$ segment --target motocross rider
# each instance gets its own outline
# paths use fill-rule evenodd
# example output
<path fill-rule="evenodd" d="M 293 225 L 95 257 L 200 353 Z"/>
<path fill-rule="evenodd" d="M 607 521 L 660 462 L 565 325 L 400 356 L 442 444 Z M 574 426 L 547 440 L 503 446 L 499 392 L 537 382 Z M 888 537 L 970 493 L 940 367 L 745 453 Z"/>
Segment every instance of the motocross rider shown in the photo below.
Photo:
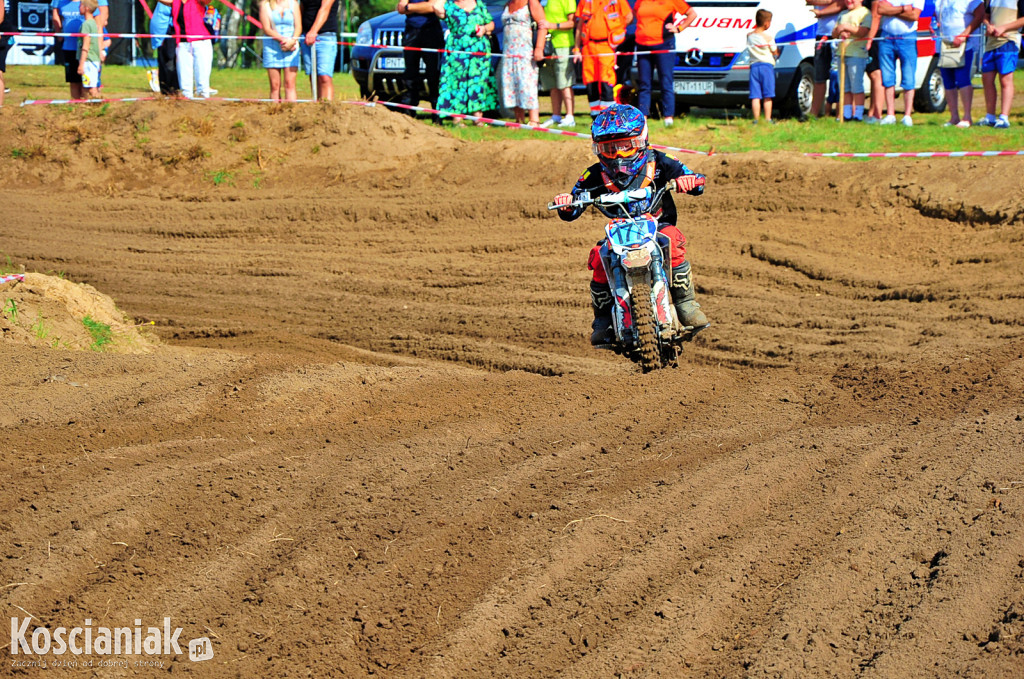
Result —
<path fill-rule="evenodd" d="M 697 185 L 699 176 L 670 155 L 649 148 L 647 123 L 643 114 L 633 106 L 617 104 L 607 108 L 595 116 L 592 126 L 593 151 L 600 161 L 583 172 L 570 193 L 559 194 L 553 199 L 562 220 L 571 221 L 581 216 L 586 208 L 569 206 L 579 195 L 588 191 L 591 198 L 603 194 L 650 187 L 654 191 L 668 185 L 670 190 L 695 196 L 703 195 L 704 185 Z M 676 226 L 677 212 L 670 193 L 666 191 L 659 210 L 651 214 L 659 223 L 659 241 L 664 253 L 670 246 L 671 254 L 669 276 L 670 292 L 681 325 L 700 328 L 708 325 L 708 321 L 695 299 L 690 263 L 686 259 L 686 238 Z M 608 345 L 613 339 L 613 299 L 601 256 L 602 240 L 589 252 L 588 267 L 593 273 L 590 288 L 594 317 L 591 341 L 594 346 Z M 635 216 L 649 211 L 648 200 L 629 204 L 630 215 Z M 610 218 L 623 216 L 617 208 L 595 207 Z"/>

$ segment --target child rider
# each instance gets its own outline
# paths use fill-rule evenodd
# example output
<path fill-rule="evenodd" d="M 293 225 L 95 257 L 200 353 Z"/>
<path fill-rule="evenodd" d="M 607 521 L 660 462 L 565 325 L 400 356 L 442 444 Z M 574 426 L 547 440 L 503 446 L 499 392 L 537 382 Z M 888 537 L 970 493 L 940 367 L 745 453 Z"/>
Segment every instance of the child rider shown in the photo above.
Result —
<path fill-rule="evenodd" d="M 676 192 L 697 196 L 702 195 L 704 188 L 697 180 L 704 177 L 693 172 L 677 160 L 660 151 L 649 149 L 647 121 L 641 112 L 633 106 L 616 104 L 595 115 L 592 125 L 593 150 L 600 162 L 590 166 L 577 181 L 571 192 L 558 195 L 553 199 L 562 220 L 571 221 L 581 216 L 585 208 L 569 206 L 581 194 L 587 191 L 592 198 L 603 194 L 650 187 L 654 191 L 667 185 Z M 679 321 L 682 325 L 701 329 L 709 323 L 695 299 L 690 263 L 686 260 L 685 237 L 676 226 L 677 214 L 671 194 L 666 191 L 659 210 L 651 215 L 659 221 L 659 242 L 663 251 L 670 246 L 669 286 Z M 590 289 L 595 319 L 591 341 L 594 346 L 608 345 L 613 339 L 612 316 L 613 302 L 610 287 L 600 254 L 601 242 L 590 251 L 588 267 L 593 273 Z M 649 206 L 642 202 L 629 205 L 631 215 L 649 211 Z M 595 206 L 609 218 L 621 216 L 618 211 Z"/>

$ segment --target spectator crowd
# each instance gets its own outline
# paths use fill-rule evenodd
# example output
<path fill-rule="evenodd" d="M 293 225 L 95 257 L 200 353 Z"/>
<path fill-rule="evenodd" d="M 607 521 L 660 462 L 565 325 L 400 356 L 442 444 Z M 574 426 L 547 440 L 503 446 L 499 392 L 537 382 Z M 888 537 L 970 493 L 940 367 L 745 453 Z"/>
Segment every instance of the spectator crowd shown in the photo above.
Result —
<path fill-rule="evenodd" d="M 683 0 L 600 0 L 509 0 L 501 16 L 505 37 L 502 62 L 495 78 L 500 81 L 501 104 L 513 110 L 517 122 L 539 122 L 535 84 L 550 94 L 552 115 L 542 126 L 575 127 L 573 88 L 578 64 L 592 116 L 621 98 L 617 53 L 635 19 L 636 105 L 647 117 L 651 114 L 654 76 L 657 71 L 661 118 L 666 126 L 673 125 L 675 105 L 673 72 L 676 61 L 675 36 L 697 20 L 697 11 Z M 918 23 L 926 0 L 806 0 L 816 17 L 811 116 L 831 115 L 869 124 L 912 126 L 914 101 L 918 80 Z M 479 114 L 493 103 L 492 75 L 484 56 L 466 56 L 462 52 L 486 52 L 494 25 L 481 0 L 399 0 L 397 11 L 406 16 L 404 47 L 451 51 L 443 61 L 433 52 L 405 51 L 405 105 L 419 105 L 422 82 L 427 81 L 433 108 L 460 114 Z M 1013 73 L 1016 69 L 1024 17 L 1024 0 L 936 0 L 936 20 L 941 51 L 938 64 L 949 104 L 950 126 L 971 127 L 972 75 L 979 60 L 987 115 L 975 124 L 1006 129 L 1013 96 Z M 746 47 L 750 65 L 750 101 L 754 122 L 772 122 L 776 60 L 781 52 L 770 29 L 772 12 L 759 8 Z M 896 118 L 897 91 L 903 91 L 902 117 Z M 446 45 L 440 20 L 448 22 L 450 34 Z M 836 79 L 835 59 L 843 76 Z M 838 79 L 844 80 L 840 99 Z"/>
<path fill-rule="evenodd" d="M 419 106 L 425 81 L 432 108 L 456 114 L 478 115 L 503 105 L 512 111 L 516 121 L 546 126 L 575 127 L 574 86 L 579 72 L 592 116 L 623 97 L 617 53 L 634 21 L 636 61 L 635 104 L 645 116 L 651 115 L 656 72 L 663 124 L 673 125 L 675 108 L 673 72 L 677 57 L 674 39 L 699 17 L 686 0 L 542 0 L 508 0 L 500 16 L 504 41 L 500 66 L 495 73 L 489 56 L 496 22 L 482 0 L 398 0 L 396 11 L 405 16 L 404 47 L 404 104 Z M 912 126 L 914 98 L 918 80 L 917 31 L 925 0 L 804 0 L 816 17 L 811 116 L 837 115 L 846 120 L 871 124 Z M 1024 0 L 935 0 L 935 13 L 940 49 L 938 65 L 946 92 L 951 126 L 1008 128 L 1024 15 Z M 296 82 L 300 60 L 318 100 L 333 99 L 333 73 L 338 51 L 338 0 L 260 0 L 259 20 L 264 34 L 262 54 L 272 100 L 296 101 Z M 210 84 L 214 44 L 220 31 L 220 14 L 207 0 L 158 0 L 149 26 L 158 64 L 150 84 L 161 93 L 203 99 L 215 93 Z M 58 55 L 73 99 L 98 97 L 107 45 L 108 0 L 51 0 L 52 19 L 56 32 L 84 34 L 59 39 Z M 771 31 L 772 12 L 761 8 L 746 42 L 750 77 L 749 97 L 754 122 L 772 122 L 776 60 L 781 52 Z M 973 100 L 972 72 L 980 60 L 986 116 L 975 123 L 971 116 Z M 9 0 L 0 7 L 0 31 L 14 31 Z M 550 96 L 552 116 L 541 124 L 538 89 Z M 6 69 L 6 55 L 13 38 L 0 36 L 0 86 Z M 897 91 L 903 92 L 902 116 L 896 120 Z M 838 62 L 841 78 L 835 78 L 834 62 Z M 841 100 L 837 80 L 843 80 Z"/>

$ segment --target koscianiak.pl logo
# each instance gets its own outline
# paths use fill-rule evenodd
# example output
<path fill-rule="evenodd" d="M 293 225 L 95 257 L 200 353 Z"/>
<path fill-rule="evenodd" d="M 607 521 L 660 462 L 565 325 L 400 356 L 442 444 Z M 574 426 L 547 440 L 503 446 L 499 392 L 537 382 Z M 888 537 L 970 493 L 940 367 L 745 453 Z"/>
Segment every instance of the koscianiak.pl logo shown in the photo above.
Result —
<path fill-rule="evenodd" d="M 49 657 L 52 664 L 58 664 L 58 658 L 72 656 L 77 660 L 82 656 L 108 656 L 112 661 L 115 657 L 119 660 L 114 664 L 125 665 L 128 659 L 124 656 L 173 656 L 183 654 L 179 638 L 183 630 L 180 626 L 172 628 L 170 617 L 163 618 L 162 627 L 143 626 L 141 619 L 135 619 L 133 626 L 118 627 L 94 626 L 92 619 L 86 619 L 82 626 L 49 628 L 38 625 L 30 629 L 32 618 L 13 617 L 11 621 L 11 633 L 10 652 L 12 656 L 26 656 L 24 661 L 35 666 Z M 194 662 L 209 660 L 214 656 L 212 644 L 207 637 L 200 637 L 188 641 L 187 652 L 190 660 Z"/>

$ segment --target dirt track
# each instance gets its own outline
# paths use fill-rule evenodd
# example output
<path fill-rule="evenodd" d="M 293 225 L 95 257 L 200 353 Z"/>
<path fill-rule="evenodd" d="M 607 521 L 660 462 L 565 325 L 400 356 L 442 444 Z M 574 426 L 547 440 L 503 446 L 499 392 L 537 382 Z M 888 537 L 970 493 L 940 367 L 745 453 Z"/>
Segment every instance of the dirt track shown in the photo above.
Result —
<path fill-rule="evenodd" d="M 469 144 L 389 112 L 354 109 L 211 107 L 154 104 L 120 108 L 92 121 L 60 110 L 5 111 L 0 118 L 0 252 L 31 270 L 58 271 L 107 293 L 138 322 L 153 320 L 163 344 L 151 353 L 127 356 L 4 345 L 1 349 L 0 600 L 11 617 L 30 613 L 50 627 L 173 619 L 187 638 L 210 635 L 217 656 L 207 663 L 165 662 L 200 676 L 872 676 L 1020 676 L 1024 670 L 1024 174 L 1017 159 L 845 162 L 753 154 L 686 161 L 710 178 L 705 198 L 679 200 L 701 302 L 714 323 L 674 369 L 644 376 L 622 359 L 589 349 L 585 257 L 602 224 L 596 216 L 565 226 L 543 208 L 589 161 L 587 144 L 574 140 Z M 14 672 L 6 645 L 0 675 Z"/>

